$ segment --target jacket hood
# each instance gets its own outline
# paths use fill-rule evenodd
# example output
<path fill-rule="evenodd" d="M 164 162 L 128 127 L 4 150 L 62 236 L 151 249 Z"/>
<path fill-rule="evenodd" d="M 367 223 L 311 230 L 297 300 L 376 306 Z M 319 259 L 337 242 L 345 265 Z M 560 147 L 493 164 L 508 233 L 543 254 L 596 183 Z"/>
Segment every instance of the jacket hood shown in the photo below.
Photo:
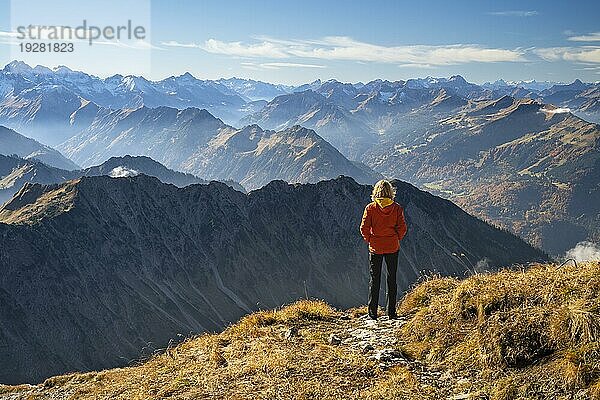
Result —
<path fill-rule="evenodd" d="M 384 208 L 392 204 L 393 204 L 393 200 L 389 198 L 376 198 L 375 201 L 381 208 Z"/>
<path fill-rule="evenodd" d="M 385 215 L 389 215 L 394 209 L 395 208 L 391 206 L 395 203 L 392 199 L 386 198 L 377 198 L 376 197 L 375 202 L 379 207 L 377 207 L 377 210 L 381 213 Z"/>

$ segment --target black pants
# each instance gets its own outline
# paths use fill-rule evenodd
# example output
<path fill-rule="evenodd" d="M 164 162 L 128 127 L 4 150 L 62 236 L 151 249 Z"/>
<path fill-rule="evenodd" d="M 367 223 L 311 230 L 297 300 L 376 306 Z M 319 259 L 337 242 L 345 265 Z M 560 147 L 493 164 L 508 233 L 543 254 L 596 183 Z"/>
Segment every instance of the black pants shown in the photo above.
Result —
<path fill-rule="evenodd" d="M 397 295 L 396 276 L 398 260 L 398 252 L 387 254 L 378 254 L 370 253 L 370 274 L 369 291 L 368 308 L 370 316 L 376 316 L 378 308 L 379 292 L 381 277 L 382 264 L 384 259 L 387 267 L 387 314 L 391 316 L 396 316 L 396 299 Z"/>

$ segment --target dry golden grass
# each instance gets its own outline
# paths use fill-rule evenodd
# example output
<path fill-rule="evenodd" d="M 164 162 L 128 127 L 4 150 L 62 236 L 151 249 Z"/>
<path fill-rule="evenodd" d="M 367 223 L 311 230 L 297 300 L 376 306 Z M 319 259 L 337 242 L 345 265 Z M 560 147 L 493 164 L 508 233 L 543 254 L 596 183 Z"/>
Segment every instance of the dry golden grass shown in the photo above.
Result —
<path fill-rule="evenodd" d="M 497 273 L 476 275 L 462 281 L 449 278 L 429 279 L 406 295 L 399 307 L 400 312 L 412 318 L 398 332 L 402 351 L 435 367 L 459 372 L 481 382 L 482 388 L 491 399 L 538 398 L 559 398 L 580 391 L 591 398 L 598 395 L 600 371 L 600 264 L 596 262 L 570 266 L 539 265 L 524 271 L 505 270 Z"/>
<path fill-rule="evenodd" d="M 246 316 L 220 334 L 207 334 L 188 340 L 137 366 L 80 374 L 71 374 L 50 378 L 33 389 L 26 386 L 4 389 L 21 394 L 23 399 L 43 399 L 50 398 L 73 399 L 321 399 L 394 399 L 399 398 L 422 399 L 416 380 L 409 371 L 399 367 L 385 372 L 361 353 L 339 346 L 329 345 L 327 339 L 330 334 L 347 330 L 348 320 L 337 319 L 341 314 L 324 302 L 304 300 L 274 311 L 262 311 Z M 285 338 L 286 331 L 292 326 L 298 328 L 298 334 L 290 339 Z"/>
<path fill-rule="evenodd" d="M 467 383 L 439 380 L 430 386 L 432 374 L 421 375 L 399 365 L 383 371 L 376 362 L 344 345 L 329 345 L 327 339 L 332 333 L 344 337 L 352 326 L 352 319 L 366 314 L 364 307 L 348 310 L 349 320 L 324 302 L 303 300 L 277 310 L 263 311 L 248 315 L 219 334 L 207 334 L 192 338 L 137 366 L 102 371 L 52 377 L 39 386 L 0 387 L 0 399 L 5 395 L 13 399 L 370 399 L 440 399 L 451 393 L 470 392 L 473 399 L 569 399 L 578 392 L 578 399 L 600 399 L 600 263 L 587 263 L 576 267 L 537 266 L 525 271 L 503 271 L 492 274 L 476 275 L 461 281 L 453 278 L 430 277 L 405 296 L 397 311 L 409 320 L 396 331 L 403 354 L 420 360 L 426 368 L 469 378 Z M 295 334 L 286 339 L 286 332 L 293 327 Z"/>
<path fill-rule="evenodd" d="M 252 336 L 261 332 L 260 328 L 277 324 L 292 324 L 301 321 L 320 321 L 331 320 L 338 314 L 331 306 L 324 302 L 312 300 L 313 301 L 300 301 L 278 310 L 270 310 L 255 312 L 244 317 L 236 324 L 231 326 L 224 332 L 226 335 L 241 336 Z"/>
<path fill-rule="evenodd" d="M 353 318 L 358 318 L 360 317 L 368 314 L 368 307 L 366 306 L 362 306 L 358 307 L 355 307 L 347 310 L 347 313 Z M 384 310 L 380 306 L 377 313 L 379 317 L 385 315 Z"/>
<path fill-rule="evenodd" d="M 44 218 L 55 216 L 68 211 L 73 207 L 73 201 L 77 194 L 77 185 L 81 179 L 76 179 L 60 185 L 53 185 L 54 188 L 42 194 L 33 202 L 28 204 L 22 205 L 15 209 L 8 203 L 0 209 L 0 222 L 8 224 L 33 224 Z M 24 189 L 14 196 L 18 197 Z"/>

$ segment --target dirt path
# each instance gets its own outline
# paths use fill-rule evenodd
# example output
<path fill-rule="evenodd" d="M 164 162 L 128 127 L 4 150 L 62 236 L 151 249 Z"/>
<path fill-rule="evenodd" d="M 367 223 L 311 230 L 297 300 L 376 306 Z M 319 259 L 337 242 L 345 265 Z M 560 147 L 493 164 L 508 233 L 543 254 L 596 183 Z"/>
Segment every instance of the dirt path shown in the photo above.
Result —
<path fill-rule="evenodd" d="M 478 398 L 476 393 L 472 392 L 473 388 L 472 382 L 464 377 L 427 368 L 420 361 L 407 359 L 398 349 L 397 331 L 407 320 L 401 317 L 395 320 L 389 320 L 387 316 L 379 317 L 376 322 L 365 315 L 355 319 L 345 315 L 344 319 L 348 318 L 348 328 L 340 333 L 337 339 L 341 339 L 339 344 L 360 352 L 379 363 L 379 367 L 385 370 L 395 366 L 401 366 L 409 370 L 419 382 L 423 389 L 433 388 L 438 393 L 442 393 L 445 399 L 452 400 L 472 399 Z"/>

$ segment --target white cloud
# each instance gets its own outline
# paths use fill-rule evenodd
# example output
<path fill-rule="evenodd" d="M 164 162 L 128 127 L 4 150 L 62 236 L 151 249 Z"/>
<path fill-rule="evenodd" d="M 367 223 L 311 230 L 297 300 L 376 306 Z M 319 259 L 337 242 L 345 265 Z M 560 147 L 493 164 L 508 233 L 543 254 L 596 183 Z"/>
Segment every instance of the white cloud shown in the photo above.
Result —
<path fill-rule="evenodd" d="M 160 50 L 164 50 L 163 48 L 156 46 L 145 40 L 140 39 L 123 41 L 118 39 L 109 40 L 103 39 L 98 39 L 93 41 L 93 45 L 100 45 L 139 50 L 147 50 L 151 49 Z M 23 42 L 23 40 L 18 38 L 19 34 L 15 31 L 0 31 L 0 44 L 6 44 L 17 45 Z M 89 30 L 88 31 L 84 31 L 83 38 L 69 37 L 60 38 L 60 42 L 68 42 L 89 44 L 87 37 Z M 39 38 L 32 41 L 34 42 L 47 40 L 48 41 L 57 40 L 55 39 L 49 39 L 50 31 L 46 30 L 43 30 L 38 33 L 40 33 Z"/>
<path fill-rule="evenodd" d="M 585 35 L 573 36 L 569 37 L 568 40 L 570 41 L 587 42 L 591 42 L 600 41 L 600 32 L 594 32 Z"/>
<path fill-rule="evenodd" d="M 159 43 L 161 44 L 161 45 L 169 47 L 174 47 L 193 48 L 202 48 L 202 46 L 198 44 L 194 43 L 182 43 L 175 41 L 164 41 Z"/>
<path fill-rule="evenodd" d="M 0 31 L 0 38 L 4 38 L 8 37 L 11 38 L 19 36 L 17 32 L 9 31 Z"/>
<path fill-rule="evenodd" d="M 276 62 L 272 63 L 266 63 L 261 65 L 273 67 L 279 68 L 277 67 L 286 67 L 313 68 L 326 68 L 326 66 L 317 64 L 311 64 L 295 63 L 291 63 Z"/>
<path fill-rule="evenodd" d="M 596 46 L 583 46 L 579 47 L 563 47 L 545 48 L 535 49 L 534 53 L 547 61 L 557 61 L 561 60 L 588 63 L 600 63 L 600 47 Z"/>
<path fill-rule="evenodd" d="M 0 31 L 0 44 L 3 45 L 17 45 L 18 43 L 16 37 L 17 39 L 18 34 L 17 32 L 9 31 Z"/>
<path fill-rule="evenodd" d="M 258 64 L 250 62 L 242 62 L 240 64 L 242 68 L 250 70 L 257 71 L 261 70 L 260 66 Z"/>
<path fill-rule="evenodd" d="M 568 108 L 557 108 L 551 109 L 543 108 L 539 110 L 541 111 L 550 114 L 556 114 L 569 113 L 572 111 Z"/>
<path fill-rule="evenodd" d="M 326 68 L 324 65 L 312 64 L 295 63 L 277 62 L 274 62 L 270 63 L 263 63 L 259 65 L 266 68 L 273 68 L 277 69 L 282 68 L 288 68 L 286 67 L 293 68 Z"/>
<path fill-rule="evenodd" d="M 361 63 L 382 63 L 395 64 L 402 68 L 435 68 L 441 66 L 456 65 L 472 63 L 519 62 L 530 62 L 539 58 L 549 62 L 562 61 L 592 64 L 600 63 L 600 46 L 582 46 L 535 48 L 520 48 L 510 49 L 486 47 L 478 44 L 420 45 L 386 46 L 356 40 L 346 36 L 333 36 L 316 39 L 280 39 L 263 36 L 253 38 L 255 42 L 227 42 L 212 38 L 202 43 L 182 43 L 174 41 L 160 42 L 162 46 L 171 47 L 198 48 L 213 54 L 219 54 L 248 59 L 292 60 L 295 62 L 267 62 L 241 64 L 244 68 L 256 70 L 288 68 L 325 68 L 325 66 L 315 62 L 300 63 L 302 59 L 328 61 L 351 61 Z M 590 38 L 597 33 L 585 36 Z"/>
<path fill-rule="evenodd" d="M 406 64 L 399 64 L 398 67 L 401 68 L 415 68 L 428 69 L 432 69 L 436 68 L 436 67 L 430 64 L 409 63 L 408 63 Z"/>
<path fill-rule="evenodd" d="M 505 49 L 489 48 L 478 45 L 468 44 L 456 44 L 441 46 L 422 45 L 402 46 L 383 46 L 359 41 L 343 36 L 327 37 L 317 40 L 281 40 L 269 38 L 264 38 L 258 43 L 226 42 L 211 38 L 201 45 L 186 44 L 185 47 L 198 47 L 210 53 L 252 58 L 290 58 L 294 57 L 327 60 L 335 60 L 426 65 L 453 65 L 474 62 L 509 62 L 524 61 L 524 51 L 519 49 Z M 162 43 L 167 46 L 167 41 Z"/>
<path fill-rule="evenodd" d="M 533 10 L 529 11 L 521 10 L 511 10 L 513 11 L 508 11 L 490 12 L 487 14 L 496 16 L 513 17 L 530 17 L 535 16 L 539 14 L 538 11 Z"/>
<path fill-rule="evenodd" d="M 115 39 L 116 40 L 98 40 L 93 42 L 94 45 L 104 45 L 117 47 L 122 48 L 140 50 L 151 50 L 149 49 L 158 50 L 164 50 L 162 47 L 156 46 L 145 40 L 134 40 L 127 42 Z M 76 39 L 71 41 L 77 41 Z"/>
<path fill-rule="evenodd" d="M 272 62 L 262 63 L 246 62 L 242 62 L 241 64 L 243 68 L 254 70 L 276 69 L 287 68 L 326 68 L 326 66 L 317 64 L 294 63 L 282 62 Z"/>
<path fill-rule="evenodd" d="M 110 172 L 109 176 L 113 178 L 132 177 L 139 175 L 138 171 L 127 167 L 121 166 L 115 168 Z"/>
<path fill-rule="evenodd" d="M 586 261 L 600 261 L 600 246 L 588 241 L 584 241 L 579 243 L 572 249 L 566 252 L 565 258 L 583 262 Z"/>
<path fill-rule="evenodd" d="M 276 45 L 276 44 L 265 41 L 250 45 L 239 42 L 225 42 L 214 39 L 208 39 L 202 44 L 190 42 L 191 43 L 183 43 L 175 41 L 164 41 L 159 44 L 169 47 L 195 48 L 202 49 L 210 53 L 221 54 L 243 57 L 254 57 L 277 58 L 286 58 L 289 56 Z"/>
<path fill-rule="evenodd" d="M 279 58 L 287 58 L 289 55 L 279 46 L 277 44 L 264 41 L 265 42 L 254 44 L 245 44 L 241 42 L 224 42 L 214 39 L 208 39 L 201 48 L 206 51 L 212 53 L 229 55 L 243 57 L 256 57 Z"/>

